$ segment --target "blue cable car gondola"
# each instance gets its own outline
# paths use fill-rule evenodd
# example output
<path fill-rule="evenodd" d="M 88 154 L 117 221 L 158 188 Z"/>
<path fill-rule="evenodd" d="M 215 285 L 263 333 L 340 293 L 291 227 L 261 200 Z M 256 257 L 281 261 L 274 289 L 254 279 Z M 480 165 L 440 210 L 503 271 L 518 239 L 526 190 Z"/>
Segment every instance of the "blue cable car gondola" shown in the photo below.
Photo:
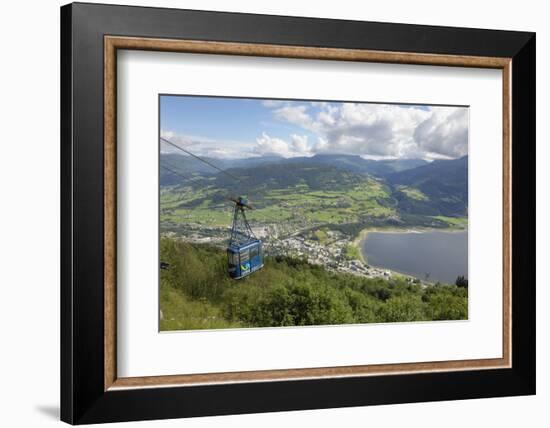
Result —
<path fill-rule="evenodd" d="M 246 218 L 244 208 L 251 209 L 246 197 L 242 196 L 237 199 L 232 199 L 235 205 L 230 241 L 227 250 L 229 275 L 235 279 L 240 279 L 262 268 L 263 264 L 262 243 L 260 239 L 256 238 Z"/>

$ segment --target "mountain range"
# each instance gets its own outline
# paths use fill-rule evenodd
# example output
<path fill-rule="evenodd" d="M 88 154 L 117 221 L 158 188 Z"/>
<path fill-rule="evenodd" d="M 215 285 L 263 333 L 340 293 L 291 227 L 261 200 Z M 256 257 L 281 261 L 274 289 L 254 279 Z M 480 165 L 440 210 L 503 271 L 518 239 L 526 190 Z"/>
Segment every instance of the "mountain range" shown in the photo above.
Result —
<path fill-rule="evenodd" d="M 205 160 L 228 173 L 224 174 L 206 163 L 188 156 L 162 153 L 161 161 L 160 185 L 165 186 L 187 185 L 197 189 L 206 188 L 219 190 L 204 197 L 219 201 L 228 194 L 246 194 L 261 207 L 273 202 L 274 195 L 278 189 L 300 189 L 307 188 L 309 192 L 342 192 L 350 195 L 358 189 L 367 189 L 364 193 L 373 195 L 372 200 L 382 207 L 392 207 L 404 216 L 430 216 L 465 217 L 468 210 L 468 156 L 451 160 L 437 160 L 430 162 L 420 159 L 378 160 L 364 159 L 358 156 L 338 154 L 325 154 L 308 157 L 283 158 L 275 156 L 228 160 L 205 158 Z M 189 207 L 202 203 L 201 198 L 194 198 Z M 239 178 L 234 181 L 230 176 Z"/>
<path fill-rule="evenodd" d="M 311 157 L 302 157 L 286 158 L 275 155 L 237 159 L 225 159 L 202 157 L 206 162 L 200 161 L 190 156 L 171 153 L 161 153 L 161 164 L 188 175 L 198 174 L 203 175 L 214 175 L 220 172 L 206 163 L 210 163 L 223 170 L 234 168 L 249 168 L 267 164 L 304 165 L 327 165 L 339 168 L 350 172 L 363 173 L 384 177 L 389 174 L 406 170 L 430 164 L 426 160 L 418 159 L 376 160 L 364 159 L 356 155 L 334 154 L 318 154 Z M 161 185 L 177 184 L 179 180 L 167 170 L 161 170 Z"/>

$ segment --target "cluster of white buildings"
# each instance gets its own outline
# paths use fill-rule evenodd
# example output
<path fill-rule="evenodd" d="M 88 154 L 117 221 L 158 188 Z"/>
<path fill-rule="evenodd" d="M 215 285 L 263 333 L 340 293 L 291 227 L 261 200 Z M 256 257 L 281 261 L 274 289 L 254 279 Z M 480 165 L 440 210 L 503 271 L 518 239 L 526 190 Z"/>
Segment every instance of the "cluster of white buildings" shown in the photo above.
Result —
<path fill-rule="evenodd" d="M 323 266 L 329 270 L 339 272 L 348 273 L 360 276 L 371 278 L 381 277 L 387 279 L 391 277 L 391 272 L 386 270 L 375 268 L 365 264 L 360 260 L 350 260 L 346 257 L 345 250 L 347 246 L 352 242 L 342 234 L 334 231 L 327 231 L 328 241 L 322 243 L 316 240 L 306 238 L 301 235 L 292 236 L 285 239 L 275 239 L 264 244 L 266 254 L 271 255 L 285 255 L 297 257 L 306 257 L 309 263 Z"/>
<path fill-rule="evenodd" d="M 366 264 L 361 260 L 356 259 L 352 260 L 346 257 L 346 247 L 352 243 L 344 233 L 329 230 L 325 232 L 327 237 L 322 242 L 314 238 L 312 233 L 298 232 L 294 231 L 292 235 L 285 237 L 281 236 L 283 232 L 288 232 L 287 227 L 276 225 L 266 225 L 253 228 L 255 235 L 262 240 L 264 253 L 271 256 L 281 255 L 304 258 L 310 263 L 320 265 L 331 271 L 347 273 L 370 278 L 380 278 L 389 279 L 393 275 L 390 271 L 373 267 Z M 210 228 L 200 227 L 187 229 L 185 234 L 171 232 L 167 235 L 178 236 L 188 242 L 215 245 L 223 247 L 227 244 L 227 237 L 229 232 L 228 228 Z"/>

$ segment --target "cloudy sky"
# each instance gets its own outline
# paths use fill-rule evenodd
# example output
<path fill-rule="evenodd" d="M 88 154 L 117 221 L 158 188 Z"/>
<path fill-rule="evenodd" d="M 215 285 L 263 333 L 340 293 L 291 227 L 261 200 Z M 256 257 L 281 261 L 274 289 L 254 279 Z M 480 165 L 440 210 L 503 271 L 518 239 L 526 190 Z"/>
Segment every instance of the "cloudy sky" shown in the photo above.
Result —
<path fill-rule="evenodd" d="M 199 155 L 223 158 L 237 158 L 266 155 L 278 155 L 286 157 L 309 156 L 321 153 L 336 153 L 360 155 L 365 158 L 377 159 L 400 158 L 447 159 L 465 156 L 468 151 L 468 108 L 413 105 L 271 100 L 237 98 L 180 96 L 161 96 L 161 136 Z M 178 151 L 163 143 L 160 149 L 165 152 Z"/>

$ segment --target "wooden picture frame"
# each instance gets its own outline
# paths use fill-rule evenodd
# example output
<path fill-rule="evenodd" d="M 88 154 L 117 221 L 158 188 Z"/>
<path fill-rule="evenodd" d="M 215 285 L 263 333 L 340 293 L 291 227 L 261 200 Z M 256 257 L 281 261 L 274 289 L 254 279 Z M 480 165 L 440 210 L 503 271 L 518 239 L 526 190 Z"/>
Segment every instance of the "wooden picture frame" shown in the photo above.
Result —
<path fill-rule="evenodd" d="M 83 4 L 72 4 L 61 8 L 62 99 L 62 237 L 61 353 L 62 357 L 62 420 L 73 424 L 331 407 L 528 394 L 535 392 L 535 196 L 535 35 L 528 33 L 224 13 Z M 471 360 L 182 375 L 121 378 L 117 376 L 116 361 L 116 49 L 374 62 L 502 69 L 503 80 L 503 287 L 502 358 Z"/>

